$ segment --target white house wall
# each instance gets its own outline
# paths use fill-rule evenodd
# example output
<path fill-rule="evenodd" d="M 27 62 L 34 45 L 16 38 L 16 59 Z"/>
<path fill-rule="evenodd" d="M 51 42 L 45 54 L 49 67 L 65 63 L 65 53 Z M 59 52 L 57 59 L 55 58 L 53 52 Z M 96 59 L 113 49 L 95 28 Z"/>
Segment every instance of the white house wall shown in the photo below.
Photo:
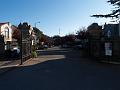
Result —
<path fill-rule="evenodd" d="M 1 35 L 5 36 L 5 29 L 8 28 L 9 30 L 9 35 L 8 33 L 9 37 L 8 39 L 8 37 L 4 37 L 4 41 L 7 42 L 8 41 L 12 41 L 12 32 L 11 25 L 8 25 L 7 23 L 3 25 L 2 25 L 0 29 L 1 29 Z"/>

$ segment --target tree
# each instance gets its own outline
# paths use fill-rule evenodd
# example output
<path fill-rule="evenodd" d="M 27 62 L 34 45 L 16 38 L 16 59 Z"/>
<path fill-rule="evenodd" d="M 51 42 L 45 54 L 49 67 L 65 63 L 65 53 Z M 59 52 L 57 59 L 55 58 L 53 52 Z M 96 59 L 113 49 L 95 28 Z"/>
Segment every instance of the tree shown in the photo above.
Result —
<path fill-rule="evenodd" d="M 17 26 L 12 25 L 11 27 L 13 32 L 12 34 L 12 38 L 19 40 L 20 40 L 20 31 L 17 27 Z"/>
<path fill-rule="evenodd" d="M 58 35 L 54 35 L 56 36 L 53 36 L 54 45 L 56 46 L 61 45 L 61 37 Z"/>
<path fill-rule="evenodd" d="M 110 18 L 108 17 L 117 18 L 118 20 L 120 13 L 119 14 L 120 10 L 120 0 L 108 0 L 107 2 L 114 6 L 115 8 L 116 9 L 112 10 L 112 12 L 108 14 L 104 14 L 96 15 L 92 15 L 92 17 L 97 17 L 97 18 L 101 17 L 101 18 L 105 17 L 103 18 Z"/>
<path fill-rule="evenodd" d="M 29 31 L 31 27 L 27 22 L 23 22 L 25 23 L 20 23 L 18 26 L 19 31 L 20 29 L 20 33 L 22 33 L 22 37 L 20 38 L 25 39 L 29 38 L 30 34 Z"/>
<path fill-rule="evenodd" d="M 41 37 L 39 39 L 40 42 L 46 42 L 46 38 L 45 35 L 41 35 Z"/>
<path fill-rule="evenodd" d="M 70 34 L 65 36 L 66 42 L 74 42 L 76 38 L 74 34 Z"/>
<path fill-rule="evenodd" d="M 33 27 L 33 30 L 37 38 L 38 41 L 41 37 L 42 35 L 43 37 L 43 32 L 38 29 L 39 28 Z"/>
<path fill-rule="evenodd" d="M 77 38 L 80 39 L 85 39 L 86 37 L 86 33 L 87 29 L 84 27 L 80 28 L 77 32 Z"/>

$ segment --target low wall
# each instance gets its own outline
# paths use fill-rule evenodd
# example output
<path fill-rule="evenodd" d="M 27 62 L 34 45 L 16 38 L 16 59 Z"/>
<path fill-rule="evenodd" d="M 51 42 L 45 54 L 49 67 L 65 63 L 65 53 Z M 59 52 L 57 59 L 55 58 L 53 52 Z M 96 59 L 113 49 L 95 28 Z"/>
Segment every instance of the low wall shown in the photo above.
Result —
<path fill-rule="evenodd" d="M 107 60 L 108 58 L 113 61 L 120 61 L 120 39 L 102 39 L 104 40 L 100 39 L 90 39 L 89 42 L 89 49 L 88 47 L 89 55 L 90 57 L 94 57 L 102 60 Z M 109 46 L 107 47 L 107 44 L 110 44 L 110 48 Z M 110 50 L 105 49 L 108 48 Z M 107 43 L 106 45 L 104 44 Z"/>

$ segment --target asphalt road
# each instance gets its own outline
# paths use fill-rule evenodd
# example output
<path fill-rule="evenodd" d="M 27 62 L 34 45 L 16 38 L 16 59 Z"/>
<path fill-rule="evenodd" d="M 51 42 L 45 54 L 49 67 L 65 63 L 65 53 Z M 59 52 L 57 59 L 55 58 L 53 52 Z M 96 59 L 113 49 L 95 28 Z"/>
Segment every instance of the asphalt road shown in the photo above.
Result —
<path fill-rule="evenodd" d="M 0 77 L 0 90 L 120 90 L 120 65 L 107 64 L 103 63 L 99 63 L 88 59 L 82 58 L 80 56 L 80 51 L 76 51 L 68 49 L 60 49 L 56 47 L 48 50 L 40 51 L 39 52 L 39 59 L 38 57 L 36 63 L 32 64 L 32 62 L 9 72 L 1 76 Z M 41 61 L 42 59 L 42 63 Z"/>

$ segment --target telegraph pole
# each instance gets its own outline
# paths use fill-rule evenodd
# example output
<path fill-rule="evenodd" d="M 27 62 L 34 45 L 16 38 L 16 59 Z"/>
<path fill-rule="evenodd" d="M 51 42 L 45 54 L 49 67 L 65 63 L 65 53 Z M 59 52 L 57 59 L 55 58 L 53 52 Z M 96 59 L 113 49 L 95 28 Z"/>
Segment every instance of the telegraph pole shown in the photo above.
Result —
<path fill-rule="evenodd" d="M 60 35 L 60 27 L 59 29 L 59 37 Z"/>

